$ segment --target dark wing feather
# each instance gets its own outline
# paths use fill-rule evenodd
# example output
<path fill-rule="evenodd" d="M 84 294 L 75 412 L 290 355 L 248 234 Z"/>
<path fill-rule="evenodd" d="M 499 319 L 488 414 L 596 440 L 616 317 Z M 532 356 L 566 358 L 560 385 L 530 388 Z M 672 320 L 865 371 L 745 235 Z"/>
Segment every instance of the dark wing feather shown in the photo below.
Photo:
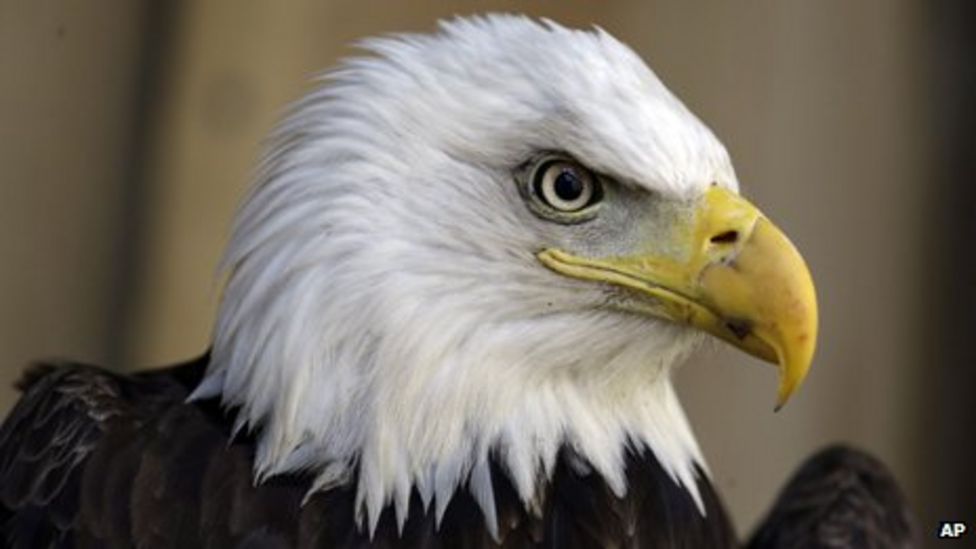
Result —
<path fill-rule="evenodd" d="M 0 518 L 3 535 L 11 546 L 39 547 L 59 545 L 77 518 L 77 500 L 80 465 L 92 451 L 110 421 L 124 412 L 118 385 L 111 375 L 90 367 L 63 364 L 36 366 L 30 369 L 19 385 L 26 392 L 0 427 Z"/>
<path fill-rule="evenodd" d="M 537 512 L 528 512 L 503 468 L 494 462 L 491 469 L 499 526 L 498 543 L 488 532 L 479 506 L 467 489 L 455 493 L 438 527 L 433 508 L 425 508 L 416 490 L 403 529 L 399 530 L 392 506 L 386 507 L 372 536 L 358 528 L 355 518 L 355 481 L 304 500 L 312 478 L 300 475 L 286 475 L 253 484 L 254 439 L 247 436 L 232 437 L 233 411 L 225 412 L 215 400 L 185 403 L 209 359 L 205 358 L 176 368 L 123 377 L 87 366 L 65 365 L 39 367 L 28 373 L 24 395 L 0 430 L 0 547 L 197 548 L 415 548 L 419 549 L 626 548 L 722 548 L 735 546 L 731 529 L 715 493 L 702 474 L 699 486 L 706 512 L 704 517 L 688 492 L 665 472 L 650 450 L 627 452 L 628 493 L 620 499 L 567 448 L 560 454 L 552 481 L 540 486 Z"/>
<path fill-rule="evenodd" d="M 750 549 L 794 548 L 825 549 L 829 548 L 902 549 L 917 547 L 919 543 L 917 523 L 893 477 L 881 462 L 863 452 L 842 446 L 827 448 L 808 460 L 785 487 L 766 521 L 762 524 L 749 545 Z"/>
<path fill-rule="evenodd" d="M 203 370 L 204 359 L 148 375 L 121 376 L 93 366 L 73 363 L 41 364 L 29 368 L 18 386 L 24 393 L 0 427 L 0 547 L 47 547 L 108 546 L 108 540 L 128 540 L 130 535 L 130 516 L 127 498 L 144 452 L 137 442 L 148 438 L 141 428 L 164 410 L 183 401 L 187 393 L 184 377 L 191 371 Z"/>

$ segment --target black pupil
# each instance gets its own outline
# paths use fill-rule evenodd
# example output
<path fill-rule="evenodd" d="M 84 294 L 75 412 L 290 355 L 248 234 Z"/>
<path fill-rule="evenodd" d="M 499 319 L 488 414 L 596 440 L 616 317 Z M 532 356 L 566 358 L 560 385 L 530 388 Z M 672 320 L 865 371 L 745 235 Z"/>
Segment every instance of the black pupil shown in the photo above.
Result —
<path fill-rule="evenodd" d="M 576 172 L 571 169 L 565 168 L 556 177 L 553 188 L 556 195 L 562 200 L 570 202 L 576 200 L 583 194 L 584 186 L 583 181 Z"/>

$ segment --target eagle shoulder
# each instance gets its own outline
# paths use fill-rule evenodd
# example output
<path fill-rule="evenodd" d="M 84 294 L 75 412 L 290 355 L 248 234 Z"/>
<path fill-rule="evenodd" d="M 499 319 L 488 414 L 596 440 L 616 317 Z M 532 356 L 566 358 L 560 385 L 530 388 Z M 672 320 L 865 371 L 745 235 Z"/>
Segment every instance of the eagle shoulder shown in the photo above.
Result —
<path fill-rule="evenodd" d="M 858 547 L 866 549 L 907 549 L 919 546 L 919 533 L 917 521 L 892 474 L 879 460 L 860 450 L 839 445 L 826 448 L 807 460 L 799 469 L 781 493 L 767 518 L 758 529 L 749 545 L 750 549 L 769 549 L 783 547 Z"/>
<path fill-rule="evenodd" d="M 128 502 L 118 503 L 128 494 L 132 479 L 144 456 L 140 446 L 148 439 L 143 427 L 186 398 L 189 370 L 200 368 L 193 363 L 152 373 L 127 376 L 89 365 L 70 362 L 36 364 L 28 368 L 17 385 L 23 394 L 0 427 L 0 546 L 19 547 L 50 547 L 75 546 L 78 536 L 104 541 L 129 534 Z"/>
<path fill-rule="evenodd" d="M 92 452 L 112 421 L 129 414 L 118 376 L 91 366 L 69 363 L 45 363 L 35 365 L 28 369 L 17 385 L 23 394 L 0 428 L 0 511 L 4 519 L 1 526 L 4 539 L 12 546 L 57 546 L 77 518 L 77 502 L 81 466 Z"/>

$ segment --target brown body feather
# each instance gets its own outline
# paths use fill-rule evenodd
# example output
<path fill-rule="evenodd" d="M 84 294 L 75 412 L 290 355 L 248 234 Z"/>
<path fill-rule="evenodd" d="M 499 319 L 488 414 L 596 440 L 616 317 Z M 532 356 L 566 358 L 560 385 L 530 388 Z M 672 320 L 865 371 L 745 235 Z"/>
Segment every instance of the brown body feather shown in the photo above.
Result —
<path fill-rule="evenodd" d="M 24 380 L 25 393 L 0 430 L 0 534 L 8 547 L 279 548 L 414 547 L 418 548 L 539 547 L 566 548 L 729 547 L 734 536 L 718 500 L 705 480 L 700 483 L 708 514 L 703 518 L 688 493 L 664 473 L 650 452 L 631 452 L 628 457 L 629 491 L 624 498 L 616 498 L 602 480 L 586 471 L 564 450 L 551 481 L 544 488 L 540 515 L 528 514 L 505 473 L 496 466 L 492 471 L 500 533 L 500 546 L 489 534 L 479 507 L 465 489 L 454 495 L 440 526 L 415 492 L 402 533 L 398 531 L 392 507 L 385 510 L 372 539 L 357 527 L 354 517 L 355 483 L 315 495 L 301 504 L 312 479 L 300 476 L 277 476 L 255 487 L 252 473 L 253 439 L 229 436 L 232 418 L 213 401 L 184 403 L 206 364 L 207 357 L 178 367 L 125 377 L 78 364 L 35 367 Z"/>
<path fill-rule="evenodd" d="M 628 493 L 620 499 L 567 448 L 561 453 L 553 477 L 541 489 L 541 512 L 528 513 L 504 472 L 496 464 L 492 470 L 500 535 L 497 543 L 489 533 L 479 507 L 466 489 L 455 494 L 438 528 L 433 509 L 426 509 L 415 491 L 403 531 L 398 530 L 392 506 L 384 511 L 372 539 L 355 525 L 355 482 L 315 495 L 302 504 L 312 478 L 294 475 L 276 477 L 256 486 L 252 479 L 253 437 L 230 435 L 233 415 L 222 410 L 216 401 L 184 402 L 209 361 L 206 357 L 169 369 L 125 376 L 78 364 L 45 365 L 32 368 L 20 386 L 26 392 L 0 428 L 0 546 L 15 548 L 363 548 L 721 548 L 738 546 L 717 495 L 703 475 L 698 483 L 707 512 L 703 517 L 691 497 L 666 474 L 650 451 L 631 450 L 627 456 Z M 834 467 L 806 467 L 809 488 L 795 497 L 789 489 L 769 522 L 756 538 L 755 547 L 826 547 L 796 528 L 810 527 L 809 513 L 794 519 L 794 510 L 835 489 L 833 481 L 850 462 L 833 460 Z M 885 541 L 904 536 L 901 530 L 886 533 Z M 873 511 L 892 502 L 870 501 Z M 857 493 L 860 502 L 875 493 Z"/>
<path fill-rule="evenodd" d="M 749 549 L 803 548 L 830 549 L 856 548 L 861 549 L 909 549 L 920 545 L 920 537 L 917 522 L 894 478 L 882 463 L 863 452 L 843 446 L 835 446 L 824 450 L 809 459 L 784 488 L 768 518 L 758 529 L 749 545 Z"/>

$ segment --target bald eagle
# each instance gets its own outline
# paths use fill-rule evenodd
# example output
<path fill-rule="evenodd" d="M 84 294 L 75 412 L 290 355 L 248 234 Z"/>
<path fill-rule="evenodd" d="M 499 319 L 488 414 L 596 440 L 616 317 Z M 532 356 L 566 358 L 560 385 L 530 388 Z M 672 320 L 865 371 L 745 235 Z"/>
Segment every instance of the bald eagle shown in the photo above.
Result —
<path fill-rule="evenodd" d="M 273 135 L 254 187 L 239 211 L 224 264 L 227 276 L 210 350 L 200 358 L 169 368 L 124 375 L 77 363 L 48 363 L 30 369 L 20 384 L 24 394 L 0 429 L 0 532 L 7 547 L 425 547 L 730 547 L 738 545 L 670 379 L 673 367 L 710 334 L 779 367 L 778 407 L 799 387 L 812 361 L 817 331 L 816 301 L 810 275 L 798 251 L 765 215 L 739 195 L 735 171 L 720 140 L 673 96 L 636 54 L 601 29 L 582 31 L 520 17 L 497 15 L 446 21 L 434 35 L 405 35 L 365 41 L 371 56 L 349 60 L 296 105 Z M 863 547 L 908 540 L 911 526 L 896 488 L 881 466 L 854 450 L 834 449 L 810 462 L 755 539 L 756 547 L 807 547 L 839 540 Z"/>

